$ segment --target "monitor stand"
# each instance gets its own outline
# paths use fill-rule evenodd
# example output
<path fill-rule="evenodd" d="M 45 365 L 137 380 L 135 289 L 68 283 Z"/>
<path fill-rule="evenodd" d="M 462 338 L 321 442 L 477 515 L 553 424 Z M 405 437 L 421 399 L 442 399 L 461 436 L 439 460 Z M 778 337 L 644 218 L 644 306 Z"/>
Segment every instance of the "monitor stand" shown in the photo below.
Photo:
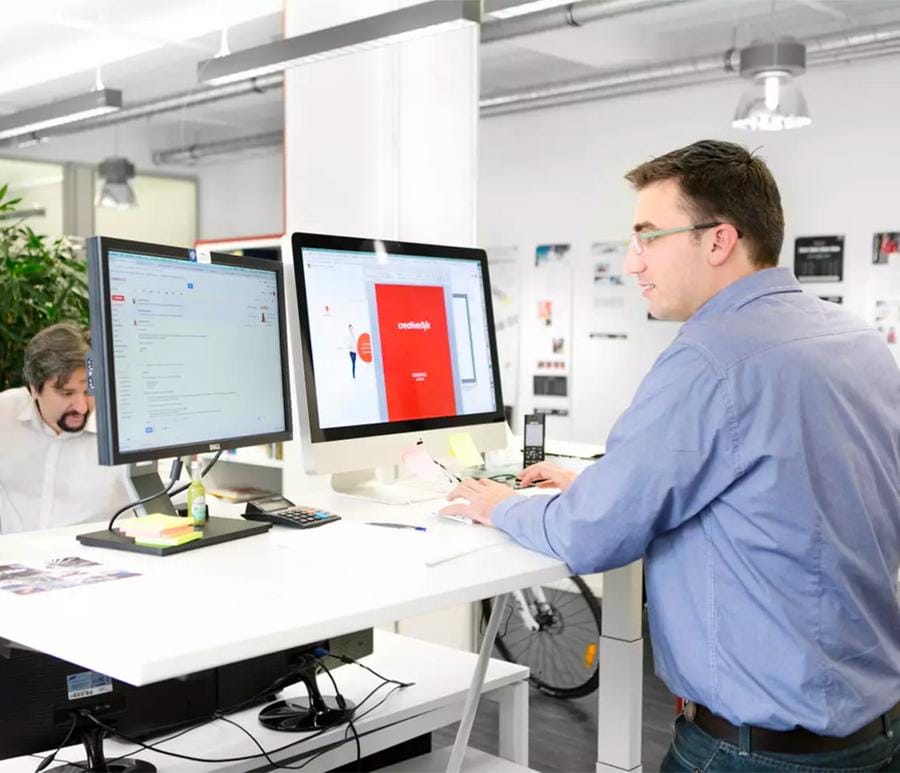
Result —
<path fill-rule="evenodd" d="M 352 702 L 341 698 L 340 702 L 335 698 L 323 696 L 318 688 L 316 676 L 318 662 L 309 656 L 295 672 L 296 677 L 303 682 L 307 689 L 309 701 L 295 699 L 281 700 L 271 704 L 262 709 L 258 716 L 260 723 L 270 729 L 287 732 L 307 732 L 325 729 L 342 723 L 352 718 L 356 705 Z"/>
<path fill-rule="evenodd" d="M 379 467 L 331 475 L 331 487 L 335 492 L 383 504 L 394 505 L 403 505 L 419 502 L 444 500 L 451 487 L 444 479 L 424 480 L 413 478 L 397 479 L 397 467 Z"/>
<path fill-rule="evenodd" d="M 150 763 L 142 760 L 126 758 L 118 758 L 107 762 L 103 752 L 103 741 L 107 731 L 90 723 L 89 727 L 85 725 L 80 728 L 80 736 L 86 752 L 86 760 L 75 763 L 68 763 L 48 769 L 46 773 L 85 773 L 85 771 L 104 771 L 108 773 L 155 773 L 157 768 Z"/>
<path fill-rule="evenodd" d="M 165 485 L 158 472 L 158 464 L 156 460 L 128 464 L 128 481 L 134 501 L 142 499 L 164 489 Z M 136 508 L 139 512 L 143 508 L 144 513 L 160 513 L 173 516 L 177 514 L 168 495 L 163 494 Z"/>

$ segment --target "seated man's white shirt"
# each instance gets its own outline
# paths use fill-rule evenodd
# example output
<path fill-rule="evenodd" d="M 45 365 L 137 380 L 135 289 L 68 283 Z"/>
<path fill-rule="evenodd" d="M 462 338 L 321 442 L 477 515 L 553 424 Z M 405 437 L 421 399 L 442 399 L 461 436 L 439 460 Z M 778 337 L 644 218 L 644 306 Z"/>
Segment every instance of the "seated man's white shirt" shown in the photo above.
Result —
<path fill-rule="evenodd" d="M 125 483 L 126 467 L 102 467 L 98 462 L 95 416 L 91 415 L 82 432 L 56 434 L 43 420 L 27 388 L 5 390 L 0 395 L 0 532 L 7 533 L 43 529 L 84 522 L 108 520 L 115 511 L 130 501 Z"/>

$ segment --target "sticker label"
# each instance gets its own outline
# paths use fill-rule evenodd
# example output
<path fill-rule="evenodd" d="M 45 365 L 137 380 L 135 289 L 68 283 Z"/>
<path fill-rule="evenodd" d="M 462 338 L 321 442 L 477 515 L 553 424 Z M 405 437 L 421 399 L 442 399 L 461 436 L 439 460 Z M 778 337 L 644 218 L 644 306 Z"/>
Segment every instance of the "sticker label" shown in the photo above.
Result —
<path fill-rule="evenodd" d="M 81 672 L 67 676 L 67 691 L 69 700 L 73 700 L 111 692 L 113 691 L 112 681 L 109 677 L 99 673 L 93 672 Z"/>

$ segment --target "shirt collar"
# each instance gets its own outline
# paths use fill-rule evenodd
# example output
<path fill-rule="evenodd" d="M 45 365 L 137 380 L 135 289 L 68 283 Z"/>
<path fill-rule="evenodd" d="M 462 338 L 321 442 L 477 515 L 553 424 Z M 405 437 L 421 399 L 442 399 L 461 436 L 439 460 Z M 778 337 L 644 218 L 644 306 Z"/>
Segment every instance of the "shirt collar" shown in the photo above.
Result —
<path fill-rule="evenodd" d="M 763 296 L 789 292 L 801 292 L 802 288 L 790 269 L 785 267 L 775 267 L 756 271 L 738 280 L 719 291 L 692 315 L 689 321 L 700 320 L 737 309 Z"/>
<path fill-rule="evenodd" d="M 43 419 L 38 409 L 36 402 L 32 397 L 29 390 L 25 386 L 23 406 L 17 416 L 18 420 L 24 423 L 30 422 L 36 430 L 60 439 L 79 436 L 85 432 L 96 434 L 96 413 L 92 411 L 83 430 L 77 433 L 63 433 L 57 434 Z"/>

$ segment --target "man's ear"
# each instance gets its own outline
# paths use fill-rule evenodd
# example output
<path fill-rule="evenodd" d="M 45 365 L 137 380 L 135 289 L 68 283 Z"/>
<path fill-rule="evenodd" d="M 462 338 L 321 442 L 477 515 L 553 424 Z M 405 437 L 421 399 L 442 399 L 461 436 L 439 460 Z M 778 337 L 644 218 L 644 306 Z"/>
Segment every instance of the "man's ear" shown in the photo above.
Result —
<path fill-rule="evenodd" d="M 717 267 L 723 265 L 733 253 L 738 240 L 737 229 L 733 226 L 729 224 L 723 224 L 711 229 L 711 241 L 708 254 L 708 260 L 711 265 Z"/>

